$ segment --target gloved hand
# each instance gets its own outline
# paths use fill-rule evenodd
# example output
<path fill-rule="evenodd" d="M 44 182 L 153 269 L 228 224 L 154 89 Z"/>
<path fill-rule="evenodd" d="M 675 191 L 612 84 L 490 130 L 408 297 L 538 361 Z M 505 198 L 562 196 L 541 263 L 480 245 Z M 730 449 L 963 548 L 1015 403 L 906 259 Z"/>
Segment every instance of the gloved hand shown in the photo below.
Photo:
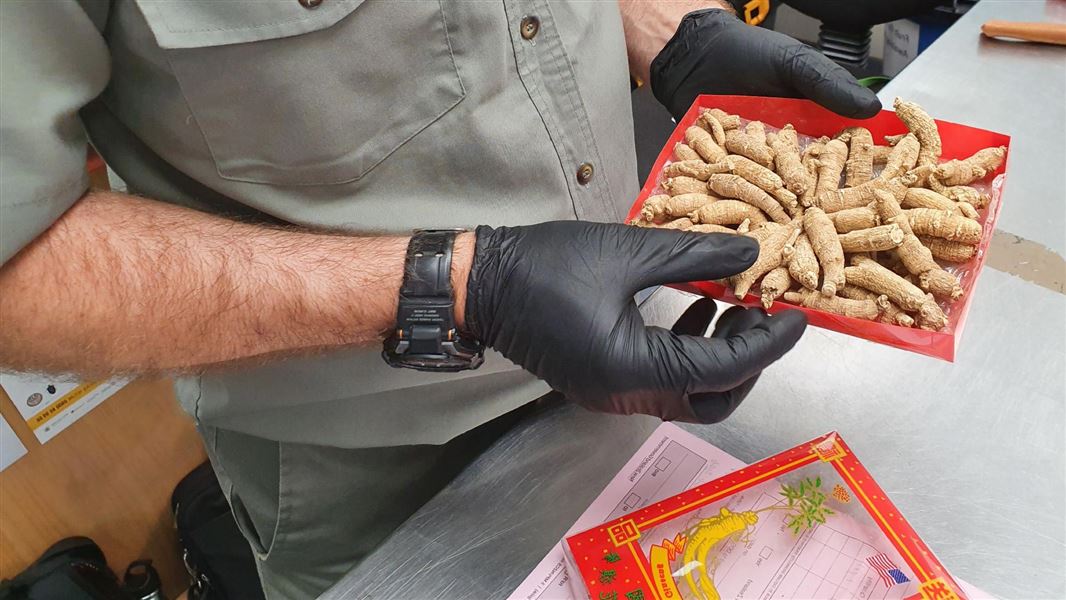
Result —
<path fill-rule="evenodd" d="M 758 310 L 731 310 L 724 314 L 713 338 L 701 338 L 696 316 L 681 334 L 655 327 L 646 327 L 632 297 L 639 290 L 659 284 L 721 278 L 747 269 L 758 256 L 758 244 L 749 238 L 724 234 L 702 234 L 610 224 L 564 221 L 521 227 L 477 228 L 474 257 L 468 281 L 465 313 L 466 327 L 483 342 L 542 379 L 567 398 L 590 409 L 623 414 L 642 413 L 670 420 L 709 423 L 724 419 L 747 394 L 760 372 L 796 344 L 807 323 L 800 311 L 787 311 L 771 317 Z"/>
<path fill-rule="evenodd" d="M 762 28 L 749 26 L 725 10 L 709 9 L 690 13 L 683 18 L 675 34 L 652 62 L 650 82 L 653 93 L 675 118 L 681 118 L 699 93 L 787 97 L 805 97 L 846 117 L 865 118 L 875 115 L 881 108 L 881 103 L 871 91 L 859 85 L 849 73 L 814 49 L 788 36 Z"/>

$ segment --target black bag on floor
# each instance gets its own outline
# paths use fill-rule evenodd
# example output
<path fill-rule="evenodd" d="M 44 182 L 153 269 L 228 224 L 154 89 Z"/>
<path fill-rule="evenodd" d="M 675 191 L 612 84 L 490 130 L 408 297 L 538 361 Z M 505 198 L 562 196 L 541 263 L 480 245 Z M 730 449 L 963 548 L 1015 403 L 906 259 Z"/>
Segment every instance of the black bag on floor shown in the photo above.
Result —
<path fill-rule="evenodd" d="M 171 503 L 185 564 L 192 578 L 189 600 L 265 600 L 251 548 L 239 530 L 210 463 L 204 462 L 180 481 L 173 492 Z"/>
<path fill-rule="evenodd" d="M 31 565 L 12 579 L 0 582 L 0 600 L 134 600 L 124 590 L 118 579 L 108 566 L 103 552 L 99 546 L 87 537 L 72 537 L 61 540 L 49 548 Z"/>

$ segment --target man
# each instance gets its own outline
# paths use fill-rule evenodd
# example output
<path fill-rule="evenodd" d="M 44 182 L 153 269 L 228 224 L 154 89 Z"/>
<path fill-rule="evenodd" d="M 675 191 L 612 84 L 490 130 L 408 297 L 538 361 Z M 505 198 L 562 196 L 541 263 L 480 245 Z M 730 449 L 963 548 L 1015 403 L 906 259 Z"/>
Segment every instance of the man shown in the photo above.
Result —
<path fill-rule="evenodd" d="M 516 418 L 516 410 L 553 388 L 591 409 L 701 422 L 722 420 L 740 402 L 762 370 L 794 345 L 806 324 L 797 311 L 770 318 L 760 311 L 730 310 L 711 339 L 644 327 L 630 297 L 639 289 L 661 283 L 723 277 L 748 267 L 758 250 L 748 238 L 645 230 L 613 224 L 637 193 L 628 88 L 630 68 L 676 116 L 702 91 L 808 96 L 852 117 L 877 111 L 878 101 L 836 66 L 788 37 L 742 25 L 723 5 L 705 11 L 699 3 L 381 2 L 314 0 L 185 3 L 181 2 L 2 2 L 2 51 L 0 367 L 81 374 L 178 374 L 178 398 L 195 420 L 241 529 L 254 550 L 268 598 L 313 598 L 346 572 Z M 85 193 L 85 135 L 137 194 Z M 411 229 L 479 226 L 476 233 L 411 235 Z M 480 343 L 492 348 L 478 369 Z"/>

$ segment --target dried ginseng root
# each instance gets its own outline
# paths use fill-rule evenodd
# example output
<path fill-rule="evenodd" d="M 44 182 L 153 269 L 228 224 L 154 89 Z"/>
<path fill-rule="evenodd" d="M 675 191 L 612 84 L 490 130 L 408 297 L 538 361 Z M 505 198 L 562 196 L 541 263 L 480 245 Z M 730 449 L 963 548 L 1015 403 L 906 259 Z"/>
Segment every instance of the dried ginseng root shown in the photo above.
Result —
<path fill-rule="evenodd" d="M 725 226 L 710 224 L 696 224 L 684 229 L 688 231 L 700 233 L 718 233 L 737 234 L 738 231 Z"/>
<path fill-rule="evenodd" d="M 693 226 L 694 224 L 692 220 L 686 217 L 682 217 L 657 226 L 662 229 L 675 229 L 684 230 Z"/>
<path fill-rule="evenodd" d="M 982 234 L 982 227 L 978 222 L 960 215 L 954 212 L 923 208 L 907 209 L 904 212 L 914 233 L 920 236 L 927 236 L 965 243 L 975 244 L 979 242 Z"/>
<path fill-rule="evenodd" d="M 879 301 L 879 298 L 885 298 L 883 305 L 884 312 L 879 316 L 879 321 L 904 327 L 914 327 L 916 323 L 914 319 L 894 303 L 887 299 L 887 296 L 879 296 L 873 292 L 855 286 L 847 285 L 838 291 L 838 295 L 854 300 L 868 300 Z"/>
<path fill-rule="evenodd" d="M 901 203 L 902 208 L 927 208 L 952 211 L 971 219 L 977 219 L 979 216 L 975 208 L 970 204 L 962 202 L 955 202 L 946 197 L 932 190 L 918 187 L 910 187 L 907 191 L 905 196 Z"/>
<path fill-rule="evenodd" d="M 698 126 L 691 126 L 686 130 L 685 137 L 686 143 L 690 147 L 705 161 L 709 163 L 716 163 L 726 158 L 727 154 L 725 150 L 716 143 L 710 133 Z"/>
<path fill-rule="evenodd" d="M 936 238 L 919 236 L 920 242 L 931 251 L 933 257 L 946 262 L 957 263 L 963 263 L 968 261 L 976 254 L 977 248 L 977 244 L 968 244 Z"/>
<path fill-rule="evenodd" d="M 768 222 L 767 218 L 760 210 L 749 204 L 738 200 L 718 200 L 701 207 L 688 216 L 695 222 L 702 224 L 729 225 L 736 225 L 741 223 L 748 219 L 753 227 Z"/>
<path fill-rule="evenodd" d="M 773 154 L 771 148 L 765 144 L 765 139 L 761 140 L 745 131 L 738 129 L 726 130 L 726 141 L 725 148 L 730 152 L 744 156 L 767 168 L 771 168 L 773 164 Z"/>
<path fill-rule="evenodd" d="M 890 179 L 900 176 L 914 168 L 917 162 L 920 151 L 920 144 L 916 136 L 912 134 L 906 134 L 892 149 L 887 159 L 886 165 L 879 176 L 882 179 Z"/>
<path fill-rule="evenodd" d="M 690 160 L 673 162 L 665 166 L 663 170 L 663 178 L 671 178 L 681 176 L 685 176 L 704 181 L 712 174 L 729 172 L 730 167 L 725 161 L 711 164 L 705 162 L 701 159 Z"/>
<path fill-rule="evenodd" d="M 946 316 L 931 295 L 926 296 L 921 289 L 887 268 L 868 258 L 854 257 L 851 266 L 845 268 L 845 275 L 848 285 L 854 285 L 884 296 L 905 310 L 918 312 L 918 325 L 924 329 L 939 330 L 948 324 Z"/>
<path fill-rule="evenodd" d="M 838 233 L 846 233 L 852 231 L 871 228 L 880 225 L 880 220 L 876 211 L 868 205 L 856 208 L 843 210 L 830 213 L 828 215 Z"/>
<path fill-rule="evenodd" d="M 726 198 L 735 198 L 743 201 L 759 209 L 777 223 L 788 223 L 791 219 L 778 202 L 763 190 L 738 175 L 716 174 L 708 178 L 707 187 L 716 194 Z"/>
<path fill-rule="evenodd" d="M 957 277 L 945 271 L 933 260 L 931 251 L 917 237 L 912 227 L 912 222 L 900 207 L 894 196 L 879 190 L 876 205 L 883 221 L 898 225 L 904 233 L 904 238 L 895 253 L 908 273 L 917 277 L 922 288 L 940 297 L 945 297 L 956 300 L 964 294 Z"/>
<path fill-rule="evenodd" d="M 703 158 L 693 149 L 685 143 L 680 142 L 674 145 L 674 157 L 679 161 L 691 161 L 695 160 L 703 162 Z"/>
<path fill-rule="evenodd" d="M 834 193 L 840 188 L 840 178 L 846 163 L 848 152 L 847 146 L 841 140 L 830 140 L 817 156 L 818 165 L 817 174 L 817 181 L 815 194 L 818 199 L 828 194 Z"/>
<path fill-rule="evenodd" d="M 645 203 L 641 214 L 644 219 L 650 221 L 658 221 L 664 218 L 674 218 L 686 216 L 708 203 L 715 201 L 715 197 L 701 193 L 694 193 L 675 196 L 659 195 L 650 197 Z"/>
<path fill-rule="evenodd" d="M 854 253 L 873 252 L 889 250 L 898 247 L 904 239 L 904 232 L 897 224 L 888 224 L 866 229 L 857 230 L 839 235 L 840 244 L 845 253 Z"/>
<path fill-rule="evenodd" d="M 872 177 L 873 163 L 873 138 L 871 132 L 863 127 L 849 127 L 843 130 L 840 140 L 848 142 L 848 154 L 845 169 L 845 187 L 853 187 L 869 181 Z"/>
<path fill-rule="evenodd" d="M 768 139 L 774 154 L 774 161 L 777 173 L 787 189 L 798 196 L 803 194 L 814 185 L 813 179 L 801 161 L 797 133 L 790 123 Z"/>
<path fill-rule="evenodd" d="M 682 176 L 669 178 L 662 181 L 659 186 L 670 195 L 675 196 L 684 194 L 701 193 L 706 193 L 708 188 L 705 182 L 692 177 Z"/>
<path fill-rule="evenodd" d="M 734 294 L 739 299 L 743 299 L 751 288 L 760 277 L 783 264 L 792 253 L 786 251 L 786 246 L 790 246 L 795 240 L 801 227 L 799 220 L 789 225 L 769 224 L 747 235 L 759 241 L 759 255 L 754 264 L 746 270 L 730 278 Z"/>
<path fill-rule="evenodd" d="M 803 289 L 796 292 L 785 292 L 784 299 L 788 302 L 798 305 L 844 316 L 868 320 L 876 320 L 887 308 L 887 298 L 880 296 L 876 299 L 850 299 L 842 297 L 826 297 L 810 290 Z"/>
<path fill-rule="evenodd" d="M 768 310 L 776 299 L 780 297 L 790 288 L 792 281 L 788 268 L 783 266 L 778 266 L 766 274 L 762 279 L 759 285 L 760 296 L 763 307 Z"/>
<path fill-rule="evenodd" d="M 804 224 L 803 228 L 818 259 L 821 269 L 824 274 L 821 293 L 826 296 L 834 296 L 838 287 L 844 285 L 844 256 L 839 237 L 832 223 L 824 212 L 816 207 L 810 207 L 805 211 L 803 219 Z"/>
<path fill-rule="evenodd" d="M 917 165 L 936 165 L 939 161 L 942 151 L 941 139 L 935 122 L 929 114 L 917 104 L 896 98 L 894 104 L 896 115 L 916 137 L 921 146 L 917 161 Z"/>
<path fill-rule="evenodd" d="M 821 269 L 814 251 L 805 233 L 799 236 L 794 245 L 794 251 L 788 265 L 789 272 L 792 278 L 806 288 L 812 290 L 817 290 Z"/>
<path fill-rule="evenodd" d="M 937 179 L 943 184 L 949 186 L 966 185 L 983 178 L 988 174 L 994 171 L 1001 165 L 1006 154 L 1006 147 L 1000 146 L 982 149 L 966 159 L 948 161 L 937 166 L 934 173 Z"/>
<path fill-rule="evenodd" d="M 717 120 L 725 130 L 736 129 L 740 127 L 740 116 L 730 114 L 718 108 L 711 108 L 703 111 Z"/>

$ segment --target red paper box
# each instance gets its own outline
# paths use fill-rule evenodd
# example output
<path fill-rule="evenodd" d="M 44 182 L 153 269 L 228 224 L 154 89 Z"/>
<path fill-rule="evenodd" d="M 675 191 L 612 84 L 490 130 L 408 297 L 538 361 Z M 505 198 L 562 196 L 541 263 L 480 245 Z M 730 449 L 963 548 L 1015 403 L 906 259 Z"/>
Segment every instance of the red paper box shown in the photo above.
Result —
<path fill-rule="evenodd" d="M 899 512 L 837 433 L 833 432 L 749 466 L 566 539 L 565 545 L 572 573 L 580 573 L 580 584 L 593 600 L 716 600 L 720 598 L 898 598 L 932 600 L 959 600 L 967 596 Z"/>
<path fill-rule="evenodd" d="M 977 278 L 984 264 L 1000 208 L 1007 161 L 977 187 L 985 187 L 992 198 L 989 205 L 979 212 L 984 233 L 975 255 L 968 263 L 943 266 L 960 276 L 964 297 L 953 303 L 940 303 L 948 318 L 948 327 L 936 332 L 847 317 L 786 303 L 782 300 L 775 301 L 769 312 L 791 309 L 804 311 L 812 325 L 953 362 L 959 338 L 962 334 Z M 800 134 L 816 137 L 824 135 L 832 137 L 845 127 L 859 125 L 870 129 L 876 143 L 883 144 L 883 136 L 908 132 L 905 126 L 892 111 L 885 110 L 870 119 L 858 120 L 842 117 L 807 100 L 761 97 L 700 95 L 681 120 L 661 152 L 626 221 L 635 218 L 647 197 L 660 192 L 659 184 L 663 167 L 671 161 L 674 145 L 684 140 L 685 129 L 694 124 L 702 108 L 718 108 L 748 120 L 758 120 L 776 129 L 791 123 Z M 943 144 L 942 161 L 965 158 L 978 150 L 991 146 L 1007 146 L 1009 155 L 1010 136 L 949 122 L 936 120 Z M 760 306 L 759 296 L 750 294 L 740 301 L 727 288 L 714 282 L 693 282 L 675 287 L 744 306 Z"/>

